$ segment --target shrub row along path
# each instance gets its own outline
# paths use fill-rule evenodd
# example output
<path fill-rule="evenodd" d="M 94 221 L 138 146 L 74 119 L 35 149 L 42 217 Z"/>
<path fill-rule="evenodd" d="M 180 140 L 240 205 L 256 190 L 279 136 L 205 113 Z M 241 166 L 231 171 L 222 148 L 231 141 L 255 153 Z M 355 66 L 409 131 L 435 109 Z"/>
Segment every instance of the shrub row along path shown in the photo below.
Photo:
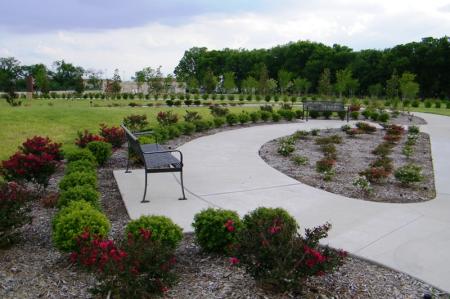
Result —
<path fill-rule="evenodd" d="M 188 201 L 177 201 L 181 193 L 174 174 L 149 174 L 149 203 L 140 204 L 144 186 L 144 174 L 137 169 L 126 175 L 123 170 L 116 170 L 114 174 L 130 217 L 134 219 L 144 214 L 160 214 L 170 217 L 187 231 L 192 231 L 191 224 L 195 213 L 209 206 L 235 210 L 242 215 L 260 206 L 286 208 L 298 221 L 302 229 L 329 222 L 334 226 L 326 241 L 329 245 L 407 273 L 450 293 L 450 160 L 448 153 L 450 146 L 450 117 L 417 113 L 429 123 L 421 126 L 421 130 L 430 134 L 437 195 L 435 199 L 422 203 L 403 204 L 370 202 L 353 199 L 327 192 L 301 183 L 268 166 L 259 156 L 258 151 L 263 144 L 273 139 L 293 133 L 298 130 L 338 128 L 345 122 L 338 121 L 312 120 L 308 122 L 259 126 L 227 131 L 196 139 L 181 146 L 185 161 L 185 185 L 188 191 Z"/>

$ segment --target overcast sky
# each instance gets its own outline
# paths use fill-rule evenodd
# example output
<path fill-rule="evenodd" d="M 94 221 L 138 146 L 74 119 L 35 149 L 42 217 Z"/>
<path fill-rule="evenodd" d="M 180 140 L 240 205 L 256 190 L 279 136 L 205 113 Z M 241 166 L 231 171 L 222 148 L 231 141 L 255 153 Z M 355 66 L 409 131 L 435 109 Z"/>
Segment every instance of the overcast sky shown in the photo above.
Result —
<path fill-rule="evenodd" d="M 205 46 L 210 49 L 235 48 L 264 48 L 299 40 L 310 40 L 331 45 L 335 43 L 346 45 L 356 50 L 370 48 L 381 49 L 412 41 L 419 41 L 423 37 L 441 37 L 450 34 L 450 0 L 259 0 L 192 0 L 188 1 L 173 0 L 1 0 L 0 5 L 0 57 L 13 56 L 25 64 L 42 63 L 50 65 L 53 61 L 62 59 L 78 65 L 104 71 L 109 76 L 117 67 L 125 79 L 131 77 L 135 71 L 147 66 L 156 67 L 161 64 L 165 73 L 171 73 L 186 50 L 194 46 Z"/>

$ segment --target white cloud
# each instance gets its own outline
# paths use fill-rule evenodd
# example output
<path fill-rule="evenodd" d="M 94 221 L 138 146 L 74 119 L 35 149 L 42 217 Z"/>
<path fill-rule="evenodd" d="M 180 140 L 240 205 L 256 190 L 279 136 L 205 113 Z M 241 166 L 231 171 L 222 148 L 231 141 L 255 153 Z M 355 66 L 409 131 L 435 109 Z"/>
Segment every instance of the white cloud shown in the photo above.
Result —
<path fill-rule="evenodd" d="M 275 10 L 263 13 L 217 14 L 207 14 L 193 18 L 189 23 L 172 26 L 153 23 L 142 27 L 92 32 L 76 32 L 64 31 L 23 35 L 2 32 L 3 46 L 0 50 L 0 55 L 13 55 L 26 64 L 42 62 L 47 64 L 62 59 L 87 68 L 101 69 L 111 75 L 115 68 L 119 68 L 125 77 L 131 77 L 135 71 L 147 66 L 156 67 L 161 64 L 165 73 L 172 72 L 185 50 L 195 46 L 204 46 L 215 49 L 228 48 L 254 48 L 269 47 L 297 40 L 311 40 L 331 45 L 337 42 L 357 49 L 366 48 L 383 48 L 429 36 L 440 37 L 450 32 L 450 14 L 441 12 L 447 1 L 438 0 L 425 2 L 420 0 L 402 1 L 383 0 L 375 1 L 340 0 L 328 1 L 320 0 L 313 3 L 299 3 L 293 0 L 287 0 Z"/>

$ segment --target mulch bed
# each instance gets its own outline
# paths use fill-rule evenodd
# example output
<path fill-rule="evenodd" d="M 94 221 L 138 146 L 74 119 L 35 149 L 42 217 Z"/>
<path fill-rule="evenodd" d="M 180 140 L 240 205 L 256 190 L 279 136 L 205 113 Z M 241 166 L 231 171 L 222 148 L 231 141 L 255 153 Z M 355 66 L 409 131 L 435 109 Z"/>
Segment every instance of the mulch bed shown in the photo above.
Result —
<path fill-rule="evenodd" d="M 308 283 L 304 294 L 272 294 L 261 289 L 252 278 L 239 267 L 231 266 L 227 257 L 202 253 L 195 243 L 192 234 L 186 234 L 177 252 L 177 263 L 175 271 L 179 274 L 179 282 L 166 294 L 166 298 L 365 298 L 369 297 L 380 298 L 418 298 L 426 294 L 444 295 L 444 293 L 408 275 L 355 258 L 350 257 L 345 265 L 333 274 L 311 279 Z M 23 226 L 23 239 L 9 249 L 0 251 L 0 298 L 90 298 L 89 288 L 97 282 L 91 274 L 70 265 L 68 255 L 59 253 L 51 244 L 51 219 L 56 212 L 56 208 L 44 208 L 38 201 L 32 204 L 32 224 Z M 126 149 L 117 150 L 106 166 L 98 170 L 99 187 L 101 194 L 102 207 L 112 224 L 111 236 L 119 237 L 129 219 L 112 173 L 114 169 L 124 168 L 126 164 Z M 58 182 L 63 174 L 63 169 L 53 176 L 48 192 L 56 191 Z M 190 139 L 205 135 L 204 133 L 170 142 L 172 146 L 181 144 Z"/>
<path fill-rule="evenodd" d="M 415 148 L 414 154 L 408 159 L 401 153 L 406 139 L 406 134 L 393 150 L 393 152 L 389 157 L 393 159 L 394 169 L 410 163 L 418 164 L 422 167 L 423 181 L 409 187 L 402 186 L 392 174 L 384 183 L 372 183 L 373 192 L 368 195 L 353 185 L 359 173 L 367 168 L 377 157 L 371 153 L 374 148 L 383 142 L 384 130 L 378 130 L 372 134 L 362 134 L 355 137 L 350 137 L 339 129 L 320 130 L 319 136 L 309 136 L 307 140 L 297 140 L 295 144 L 295 150 L 290 156 L 299 155 L 310 159 L 306 165 L 298 166 L 289 157 L 285 157 L 277 153 L 280 139 L 273 140 L 263 145 L 260 150 L 261 157 L 270 165 L 281 172 L 305 184 L 331 192 L 353 198 L 379 202 L 406 203 L 426 201 L 435 198 L 434 176 L 429 135 L 424 133 L 420 133 Z M 324 157 L 319 146 L 314 142 L 318 138 L 332 135 L 342 136 L 343 143 L 336 145 L 337 151 L 337 156 L 335 168 L 336 174 L 331 181 L 325 181 L 321 175 L 316 171 L 315 165 L 317 161 Z"/>

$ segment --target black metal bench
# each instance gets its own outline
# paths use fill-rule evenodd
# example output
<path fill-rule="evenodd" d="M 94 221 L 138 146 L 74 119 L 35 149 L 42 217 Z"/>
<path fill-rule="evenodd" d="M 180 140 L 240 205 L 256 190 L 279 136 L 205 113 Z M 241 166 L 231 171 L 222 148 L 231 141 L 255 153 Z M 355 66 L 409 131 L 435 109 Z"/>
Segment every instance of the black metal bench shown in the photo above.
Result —
<path fill-rule="evenodd" d="M 180 180 L 182 192 L 182 198 L 178 198 L 181 200 L 186 200 L 183 181 L 183 156 L 180 150 L 175 150 L 167 149 L 157 143 L 153 144 L 140 144 L 137 137 L 143 135 L 151 134 L 151 131 L 145 132 L 138 132 L 134 133 L 122 124 L 121 126 L 125 132 L 128 143 L 128 157 L 126 173 L 130 173 L 129 167 L 130 165 L 130 155 L 131 151 L 137 155 L 143 163 L 145 168 L 145 186 L 143 198 L 141 202 L 144 203 L 149 201 L 145 199 L 147 191 L 147 175 L 150 173 L 180 172 Z M 178 153 L 179 158 L 175 157 L 172 153 Z"/>
<path fill-rule="evenodd" d="M 348 108 L 345 107 L 344 103 L 340 102 L 324 101 L 309 101 L 303 103 L 303 119 L 305 119 L 305 113 L 306 115 L 306 122 L 308 119 L 310 111 L 325 112 L 325 111 L 334 112 L 338 112 L 345 111 L 346 113 L 346 118 L 348 123 L 349 119 L 349 113 Z"/>

